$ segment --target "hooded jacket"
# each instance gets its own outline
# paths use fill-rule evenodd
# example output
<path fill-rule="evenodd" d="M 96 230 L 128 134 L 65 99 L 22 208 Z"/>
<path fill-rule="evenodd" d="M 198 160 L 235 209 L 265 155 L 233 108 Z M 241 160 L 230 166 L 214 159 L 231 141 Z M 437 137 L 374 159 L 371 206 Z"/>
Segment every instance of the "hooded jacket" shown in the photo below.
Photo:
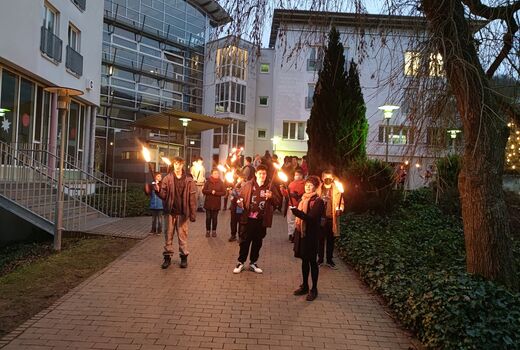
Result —
<path fill-rule="evenodd" d="M 272 197 L 266 201 L 263 218 L 263 226 L 269 229 L 272 225 L 272 221 L 274 210 L 274 208 L 281 206 L 281 194 L 276 185 L 273 183 L 269 189 L 272 193 Z M 250 211 L 252 192 L 254 184 L 256 184 L 256 179 L 245 182 L 240 189 L 239 194 L 239 198 L 243 199 L 244 206 L 244 210 L 240 218 L 240 224 L 247 224 L 248 218 Z"/>

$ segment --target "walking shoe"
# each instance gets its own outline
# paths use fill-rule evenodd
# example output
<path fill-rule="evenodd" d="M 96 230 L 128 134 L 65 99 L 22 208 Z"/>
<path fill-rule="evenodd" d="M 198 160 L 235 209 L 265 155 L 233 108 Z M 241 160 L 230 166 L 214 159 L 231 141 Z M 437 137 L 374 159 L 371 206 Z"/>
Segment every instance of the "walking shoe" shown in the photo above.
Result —
<path fill-rule="evenodd" d="M 237 240 L 236 236 L 231 236 L 228 240 L 229 242 L 233 242 Z"/>
<path fill-rule="evenodd" d="M 233 271 L 233 273 L 237 274 L 241 272 L 244 268 L 244 264 L 240 262 L 239 261 Z"/>
<path fill-rule="evenodd" d="M 318 295 L 318 293 L 317 289 L 311 289 L 307 295 L 306 299 L 307 301 L 311 301 L 315 300 Z"/>
<path fill-rule="evenodd" d="M 263 270 L 258 267 L 256 263 L 250 263 L 249 267 L 251 271 L 255 271 L 254 272 L 259 274 L 263 273 Z"/>
<path fill-rule="evenodd" d="M 213 230 L 212 233 L 212 237 L 216 237 L 217 235 L 216 230 Z"/>
<path fill-rule="evenodd" d="M 319 259 L 317 262 L 318 266 L 321 267 L 323 266 L 324 262 L 324 261 Z"/>
<path fill-rule="evenodd" d="M 206 237 L 210 237 L 210 232 L 208 229 L 206 232 Z"/>
<path fill-rule="evenodd" d="M 167 255 L 165 255 L 164 258 L 164 260 L 161 266 L 162 269 L 165 269 L 169 267 L 171 263 L 171 257 Z"/>
<path fill-rule="evenodd" d="M 180 267 L 183 268 L 187 268 L 188 264 L 187 259 L 187 255 L 180 255 L 181 260 Z"/>
<path fill-rule="evenodd" d="M 337 267 L 335 263 L 333 263 L 335 262 L 331 260 L 327 262 L 326 266 L 327 266 L 332 269 L 335 270 L 337 270 Z"/>
<path fill-rule="evenodd" d="M 294 238 L 293 234 L 290 234 L 289 237 L 289 242 L 293 243 L 294 242 Z"/>
<path fill-rule="evenodd" d="M 298 296 L 304 295 L 308 293 L 309 291 L 309 290 L 308 286 L 299 285 L 301 286 L 293 292 L 293 295 Z"/>

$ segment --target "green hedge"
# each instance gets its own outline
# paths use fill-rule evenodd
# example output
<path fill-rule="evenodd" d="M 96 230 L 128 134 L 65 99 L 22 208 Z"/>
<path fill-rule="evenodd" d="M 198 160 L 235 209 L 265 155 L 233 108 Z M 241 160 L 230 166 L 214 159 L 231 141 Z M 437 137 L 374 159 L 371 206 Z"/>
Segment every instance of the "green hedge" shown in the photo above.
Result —
<path fill-rule="evenodd" d="M 471 276 L 465 272 L 464 241 L 461 220 L 443 214 L 439 208 L 433 204 L 433 195 L 428 189 L 411 193 L 391 216 L 383 217 L 364 214 L 360 215 L 348 214 L 343 221 L 338 247 L 343 257 L 357 269 L 364 280 L 374 289 L 383 295 L 402 323 L 416 333 L 418 338 L 429 348 L 454 349 L 520 349 L 520 295 L 512 293 L 496 284 Z"/>
<path fill-rule="evenodd" d="M 127 217 L 144 216 L 150 215 L 149 204 L 150 199 L 144 192 L 144 184 L 129 184 L 127 188 L 127 194 L 126 215 Z"/>

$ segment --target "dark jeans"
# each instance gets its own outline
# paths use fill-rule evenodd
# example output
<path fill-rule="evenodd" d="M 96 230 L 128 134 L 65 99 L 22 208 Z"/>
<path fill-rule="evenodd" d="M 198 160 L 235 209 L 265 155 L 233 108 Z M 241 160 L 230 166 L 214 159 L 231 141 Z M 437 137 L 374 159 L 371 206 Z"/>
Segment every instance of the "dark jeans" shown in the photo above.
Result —
<path fill-rule="evenodd" d="M 324 257 L 326 257 L 326 261 L 328 262 L 332 261 L 333 257 L 334 243 L 334 234 L 332 228 L 332 219 L 326 219 L 326 222 L 324 226 L 322 226 L 319 235 L 318 261 L 321 263 L 324 261 Z M 326 250 L 326 255 L 324 254 Z"/>
<path fill-rule="evenodd" d="M 238 231 L 237 231 L 239 226 L 239 222 L 241 214 L 237 214 L 236 211 L 236 207 L 233 207 L 233 205 L 230 209 L 231 213 L 230 214 L 230 223 L 231 235 L 232 237 L 236 237 Z"/>
<path fill-rule="evenodd" d="M 162 220 L 163 210 L 161 209 L 151 209 L 152 217 L 152 225 L 151 232 L 157 233 L 161 233 L 162 231 Z"/>
<path fill-rule="evenodd" d="M 212 230 L 216 230 L 217 226 L 217 222 L 218 214 L 219 210 L 208 210 L 207 208 L 206 213 L 206 229 L 207 231 Z"/>
<path fill-rule="evenodd" d="M 262 224 L 262 219 L 249 219 L 245 227 L 244 236 L 245 237 L 241 237 L 240 245 L 240 249 L 238 261 L 245 264 L 250 249 L 251 247 L 250 258 L 250 263 L 256 263 L 259 257 L 259 253 L 262 246 L 263 239 L 266 235 L 266 228 Z"/>
<path fill-rule="evenodd" d="M 319 274 L 319 270 L 317 261 L 314 259 L 310 260 L 306 259 L 302 259 L 302 271 L 303 281 L 302 286 L 307 289 L 308 289 L 308 281 L 309 273 L 310 271 L 312 282 L 312 288 L 313 290 L 317 290 L 318 278 Z"/>

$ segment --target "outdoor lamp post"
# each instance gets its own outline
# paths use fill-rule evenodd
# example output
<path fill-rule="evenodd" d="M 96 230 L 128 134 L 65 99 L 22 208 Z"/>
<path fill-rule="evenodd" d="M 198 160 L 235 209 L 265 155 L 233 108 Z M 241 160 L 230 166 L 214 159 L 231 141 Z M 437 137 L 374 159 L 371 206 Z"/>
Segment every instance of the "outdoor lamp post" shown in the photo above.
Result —
<path fill-rule="evenodd" d="M 457 136 L 457 134 L 461 132 L 461 130 L 457 129 L 448 129 L 447 131 L 450 135 L 451 140 L 452 138 L 452 154 L 455 154 L 455 144 Z"/>
<path fill-rule="evenodd" d="M 383 105 L 377 108 L 383 111 L 384 120 L 386 120 L 386 129 L 384 134 L 385 136 L 385 144 L 386 142 L 385 151 L 385 162 L 388 163 L 388 151 L 389 137 L 388 133 L 389 129 L 389 122 L 393 114 L 394 110 L 396 110 L 400 108 L 399 106 L 388 104 Z"/>
<path fill-rule="evenodd" d="M 184 128 L 183 135 L 183 157 L 185 161 L 185 164 L 189 164 L 188 163 L 186 159 L 187 152 L 186 151 L 187 144 L 186 141 L 186 137 L 187 127 L 189 122 L 193 120 L 189 118 L 180 118 L 178 119 L 182 122 L 183 130 Z"/>
<path fill-rule="evenodd" d="M 274 136 L 271 140 L 273 144 L 273 153 L 276 152 L 276 145 L 280 142 L 281 138 L 278 136 Z"/>
<path fill-rule="evenodd" d="M 59 170 L 55 213 L 54 242 L 54 250 L 61 251 L 61 242 L 63 227 L 63 207 L 64 193 L 63 186 L 64 166 L 65 150 L 66 120 L 68 111 L 70 106 L 71 96 L 76 96 L 83 95 L 82 91 L 70 88 L 62 87 L 49 87 L 44 89 L 45 91 L 57 94 L 58 98 L 58 108 L 61 119 L 59 165 Z"/>

